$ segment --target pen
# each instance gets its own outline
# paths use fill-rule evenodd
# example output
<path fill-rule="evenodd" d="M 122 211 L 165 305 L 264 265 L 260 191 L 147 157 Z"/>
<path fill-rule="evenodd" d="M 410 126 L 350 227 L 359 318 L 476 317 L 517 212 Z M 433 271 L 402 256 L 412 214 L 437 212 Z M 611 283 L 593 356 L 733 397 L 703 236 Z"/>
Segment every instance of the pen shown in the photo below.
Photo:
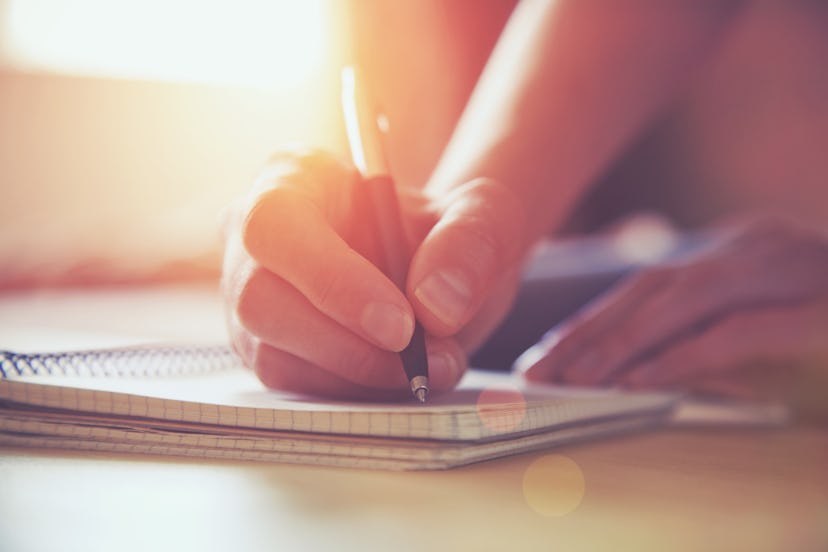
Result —
<path fill-rule="evenodd" d="M 389 173 L 379 137 L 380 131 L 376 112 L 367 95 L 358 82 L 353 67 L 345 67 L 342 71 L 342 103 L 349 145 L 353 162 L 362 175 L 362 184 L 358 192 L 364 193 L 375 223 L 384 263 L 381 268 L 404 294 L 410 258 L 401 221 L 400 209 L 394 183 Z M 425 403 L 429 389 L 427 357 L 426 353 L 424 331 L 420 323 L 416 321 L 411 341 L 399 354 L 413 394 L 420 402 Z"/>

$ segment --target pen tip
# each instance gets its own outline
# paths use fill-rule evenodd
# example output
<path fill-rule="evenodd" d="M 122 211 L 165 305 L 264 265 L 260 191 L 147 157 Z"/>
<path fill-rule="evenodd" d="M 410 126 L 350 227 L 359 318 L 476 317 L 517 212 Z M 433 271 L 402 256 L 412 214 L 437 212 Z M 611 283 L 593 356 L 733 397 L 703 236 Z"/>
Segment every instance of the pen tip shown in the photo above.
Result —
<path fill-rule="evenodd" d="M 429 388 L 428 376 L 422 375 L 417 375 L 410 380 L 410 388 L 414 396 L 418 399 L 420 403 L 425 403 Z"/>

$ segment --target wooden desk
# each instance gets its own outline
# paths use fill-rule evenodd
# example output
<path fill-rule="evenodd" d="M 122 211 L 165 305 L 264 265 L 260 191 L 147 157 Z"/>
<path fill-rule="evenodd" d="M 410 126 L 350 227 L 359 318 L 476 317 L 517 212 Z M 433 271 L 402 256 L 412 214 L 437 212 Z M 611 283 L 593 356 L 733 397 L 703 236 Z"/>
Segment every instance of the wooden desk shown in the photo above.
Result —
<path fill-rule="evenodd" d="M 789 430 L 670 430 L 572 446 L 546 452 L 565 455 L 575 462 L 576 471 L 547 490 L 549 501 L 557 500 L 555 493 L 571 493 L 583 476 L 584 494 L 576 509 L 560 517 L 544 517 L 531 508 L 523 492 L 524 474 L 544 454 L 524 455 L 446 472 L 395 473 L 247 463 L 215 462 L 24 450 L 0 450 L 0 552 L 144 551 L 351 550 L 556 550 L 828 551 L 828 429 L 797 428 Z M 99 343 L 103 336 L 113 345 L 137 335 L 170 340 L 224 338 L 221 312 L 214 290 L 113 290 L 76 292 L 29 292 L 0 298 L 0 346 L 40 348 Z"/>
<path fill-rule="evenodd" d="M 769 550 L 828 551 L 828 432 L 813 427 L 781 431 L 672 430 L 573 446 L 550 452 L 568 456 L 581 468 L 585 484 L 583 499 L 574 511 L 558 517 L 543 517 L 525 501 L 522 482 L 526 469 L 545 453 L 520 456 L 449 471 L 397 473 L 249 463 L 203 462 L 147 457 L 115 457 L 61 452 L 5 451 L 0 456 L 0 551 L 195 550 L 694 550 L 753 551 Z"/>

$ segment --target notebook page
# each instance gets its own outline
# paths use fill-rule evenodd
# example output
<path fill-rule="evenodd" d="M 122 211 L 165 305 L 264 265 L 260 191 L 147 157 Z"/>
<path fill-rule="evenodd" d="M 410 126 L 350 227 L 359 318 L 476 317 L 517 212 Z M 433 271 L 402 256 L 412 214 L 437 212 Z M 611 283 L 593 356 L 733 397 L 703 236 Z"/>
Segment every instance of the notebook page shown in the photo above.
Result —
<path fill-rule="evenodd" d="M 609 417 L 666 410 L 675 403 L 675 395 L 658 393 L 625 393 L 609 390 L 582 390 L 524 385 L 507 375 L 474 373 L 467 376 L 456 391 L 433 398 L 426 406 L 414 403 L 373 403 L 325 401 L 265 390 L 252 373 L 241 368 L 211 373 L 157 378 L 125 378 L 62 376 L 32 376 L 0 381 L 0 399 L 18 404 L 83 412 L 226 426 L 287 431 L 424 439 L 477 440 L 542 431 L 561 425 Z M 509 402 L 487 404 L 484 418 L 478 403 L 481 391 L 499 386 L 519 389 L 523 403 Z"/>

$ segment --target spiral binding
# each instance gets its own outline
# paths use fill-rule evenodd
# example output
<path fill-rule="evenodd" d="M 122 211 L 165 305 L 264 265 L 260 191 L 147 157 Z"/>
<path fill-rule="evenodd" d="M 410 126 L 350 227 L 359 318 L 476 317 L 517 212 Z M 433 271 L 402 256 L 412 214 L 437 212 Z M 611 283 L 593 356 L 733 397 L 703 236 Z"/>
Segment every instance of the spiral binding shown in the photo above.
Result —
<path fill-rule="evenodd" d="M 12 379 L 28 376 L 46 376 L 50 375 L 108 377 L 155 377 L 178 376 L 216 372 L 241 367 L 241 359 L 227 346 L 148 346 L 138 347 L 27 354 L 0 350 L 0 379 Z"/>

